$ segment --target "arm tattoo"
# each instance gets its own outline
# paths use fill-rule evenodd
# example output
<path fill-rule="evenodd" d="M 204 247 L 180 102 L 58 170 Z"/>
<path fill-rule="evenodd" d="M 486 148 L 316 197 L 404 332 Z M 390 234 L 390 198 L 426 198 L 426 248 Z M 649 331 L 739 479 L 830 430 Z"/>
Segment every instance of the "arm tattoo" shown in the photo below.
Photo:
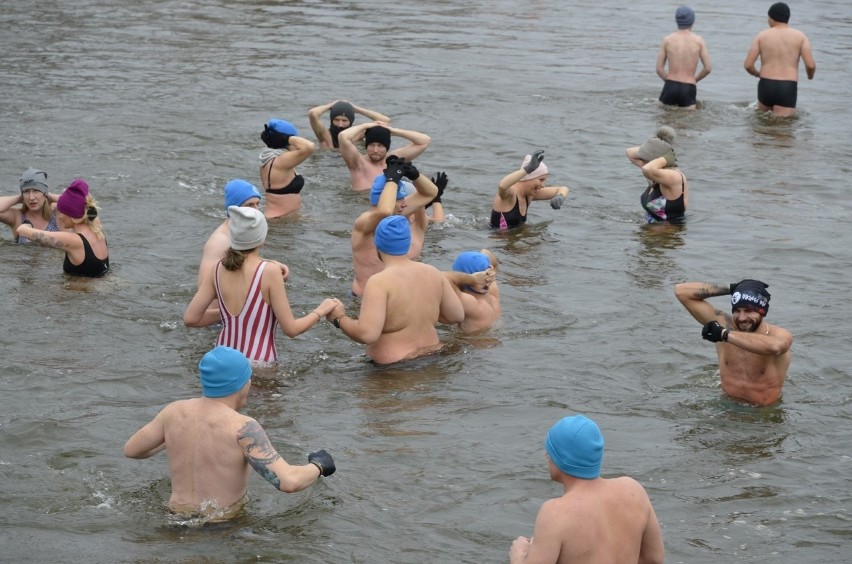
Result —
<path fill-rule="evenodd" d="M 703 300 L 707 298 L 724 295 L 729 293 L 729 288 L 717 285 L 706 284 L 694 292 L 694 298 Z"/>
<path fill-rule="evenodd" d="M 280 490 L 280 478 L 268 467 L 273 463 L 281 458 L 272 446 L 266 433 L 257 421 L 251 420 L 242 427 L 238 433 L 238 442 L 243 448 L 246 460 L 257 473 Z"/>
<path fill-rule="evenodd" d="M 54 248 L 61 249 L 65 247 L 60 241 L 53 237 L 46 234 L 46 232 L 39 230 L 35 231 L 30 239 L 39 243 L 46 246 Z"/>

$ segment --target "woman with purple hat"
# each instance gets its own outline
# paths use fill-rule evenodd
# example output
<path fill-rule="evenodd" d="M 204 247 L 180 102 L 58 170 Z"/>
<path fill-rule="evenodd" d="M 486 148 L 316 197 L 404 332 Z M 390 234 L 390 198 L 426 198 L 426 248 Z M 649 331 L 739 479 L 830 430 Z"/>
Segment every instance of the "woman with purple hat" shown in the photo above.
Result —
<path fill-rule="evenodd" d="M 109 271 L 109 256 L 106 238 L 98 216 L 98 206 L 90 194 L 87 183 L 81 179 L 75 179 L 58 198 L 56 209 L 57 224 L 61 231 L 52 232 L 35 228 L 31 225 L 24 224 L 18 227 L 18 234 L 40 244 L 66 251 L 63 269 L 66 274 L 84 277 L 101 277 Z"/>
<path fill-rule="evenodd" d="M 17 243 L 26 243 L 30 241 L 18 233 L 18 227 L 22 225 L 28 225 L 47 232 L 56 232 L 60 230 L 57 224 L 55 211 L 57 196 L 49 193 L 47 182 L 47 173 L 30 167 L 21 177 L 19 186 L 20 194 L 0 197 L 0 221 L 10 226 Z"/>

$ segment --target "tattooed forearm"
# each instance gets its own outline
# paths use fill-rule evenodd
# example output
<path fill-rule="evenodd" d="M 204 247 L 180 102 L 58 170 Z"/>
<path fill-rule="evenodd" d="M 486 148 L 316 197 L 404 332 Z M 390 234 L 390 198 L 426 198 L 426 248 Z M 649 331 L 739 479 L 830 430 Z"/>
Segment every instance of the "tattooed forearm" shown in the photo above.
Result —
<path fill-rule="evenodd" d="M 28 238 L 43 245 L 54 248 L 60 249 L 64 248 L 63 244 L 58 240 L 44 232 L 45 231 L 35 230 Z"/>
<path fill-rule="evenodd" d="M 697 299 L 704 299 L 717 296 L 725 295 L 729 293 L 729 287 L 713 284 L 705 284 L 695 291 L 694 296 Z"/>
<path fill-rule="evenodd" d="M 238 434 L 238 442 L 243 448 L 246 460 L 255 471 L 277 488 L 280 489 L 280 478 L 268 467 L 273 463 L 281 458 L 272 446 L 266 433 L 257 421 L 250 421 L 241 428 Z"/>

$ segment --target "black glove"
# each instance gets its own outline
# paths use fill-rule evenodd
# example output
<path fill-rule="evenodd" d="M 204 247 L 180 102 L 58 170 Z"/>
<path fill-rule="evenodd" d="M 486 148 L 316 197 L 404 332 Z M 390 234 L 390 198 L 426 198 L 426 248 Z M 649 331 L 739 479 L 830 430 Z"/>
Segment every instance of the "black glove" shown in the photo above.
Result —
<path fill-rule="evenodd" d="M 532 154 L 530 160 L 527 164 L 523 166 L 523 170 L 528 174 L 529 174 L 536 170 L 539 166 L 543 160 L 544 156 L 544 150 L 538 150 Z"/>
<path fill-rule="evenodd" d="M 710 321 L 704 325 L 702 332 L 702 336 L 704 339 L 712 342 L 727 341 L 728 337 L 728 330 L 722 328 L 720 324 L 716 321 Z"/>
<path fill-rule="evenodd" d="M 752 283 L 755 285 L 761 286 L 764 290 L 768 288 L 768 284 L 766 284 L 760 281 L 751 279 L 744 279 L 736 283 L 731 283 L 729 286 L 729 293 L 732 294 L 735 292 L 737 287 L 741 284 L 748 282 Z"/>
<path fill-rule="evenodd" d="M 399 184 L 400 179 L 404 176 L 405 168 L 405 160 L 394 155 L 387 157 L 386 162 L 387 167 L 384 171 L 384 174 L 388 182 L 394 182 Z"/>
<path fill-rule="evenodd" d="M 324 450 L 319 450 L 309 454 L 308 459 L 309 463 L 316 465 L 319 468 L 321 476 L 326 477 L 332 475 L 337 470 L 332 456 Z"/>
<path fill-rule="evenodd" d="M 435 176 L 431 178 L 432 182 L 436 185 L 438 189 L 438 193 L 436 197 L 425 206 L 425 208 L 429 208 L 433 203 L 442 203 L 441 198 L 447 185 L 448 181 L 447 176 L 445 172 L 438 172 Z"/>
<path fill-rule="evenodd" d="M 564 201 L 565 197 L 560 194 L 558 194 L 550 200 L 550 204 L 553 209 L 560 209 Z"/>
<path fill-rule="evenodd" d="M 419 172 L 412 162 L 405 162 L 404 167 L 404 176 L 413 182 L 420 176 Z"/>

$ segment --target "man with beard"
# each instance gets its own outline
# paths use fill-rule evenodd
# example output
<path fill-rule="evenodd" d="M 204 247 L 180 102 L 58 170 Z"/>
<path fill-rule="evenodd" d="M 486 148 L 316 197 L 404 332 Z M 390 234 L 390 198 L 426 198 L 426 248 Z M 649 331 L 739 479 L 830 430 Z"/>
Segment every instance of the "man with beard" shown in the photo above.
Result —
<path fill-rule="evenodd" d="M 368 122 L 347 128 L 338 135 L 341 154 L 349 170 L 352 188 L 358 191 L 369 190 L 377 176 L 383 173 L 385 166 L 385 161 L 388 156 L 396 156 L 410 162 L 422 153 L 431 144 L 431 139 L 428 135 L 414 131 L 399 129 L 382 122 Z M 406 145 L 390 150 L 392 136 L 400 137 L 410 142 Z M 362 155 L 354 143 L 363 139 L 367 153 Z"/>
<path fill-rule="evenodd" d="M 390 118 L 376 111 L 360 107 L 345 100 L 336 100 L 336 101 L 311 108 L 309 112 L 309 120 L 318 142 L 320 148 L 337 150 L 339 147 L 338 134 L 353 125 L 356 113 L 364 116 L 373 121 L 390 122 Z M 321 123 L 320 118 L 325 112 L 329 113 L 330 126 L 327 128 Z"/>
<path fill-rule="evenodd" d="M 722 390 L 731 398 L 759 406 L 771 405 L 780 399 L 783 384 L 791 359 L 793 338 L 790 332 L 778 326 L 767 323 L 764 318 L 768 311 L 770 297 L 767 284 L 757 280 L 746 279 L 737 283 L 722 285 L 699 282 L 680 283 L 675 286 L 675 295 L 695 319 L 703 324 L 702 338 L 715 343 L 718 356 Z M 732 314 L 728 314 L 706 302 L 706 298 L 731 294 Z"/>

